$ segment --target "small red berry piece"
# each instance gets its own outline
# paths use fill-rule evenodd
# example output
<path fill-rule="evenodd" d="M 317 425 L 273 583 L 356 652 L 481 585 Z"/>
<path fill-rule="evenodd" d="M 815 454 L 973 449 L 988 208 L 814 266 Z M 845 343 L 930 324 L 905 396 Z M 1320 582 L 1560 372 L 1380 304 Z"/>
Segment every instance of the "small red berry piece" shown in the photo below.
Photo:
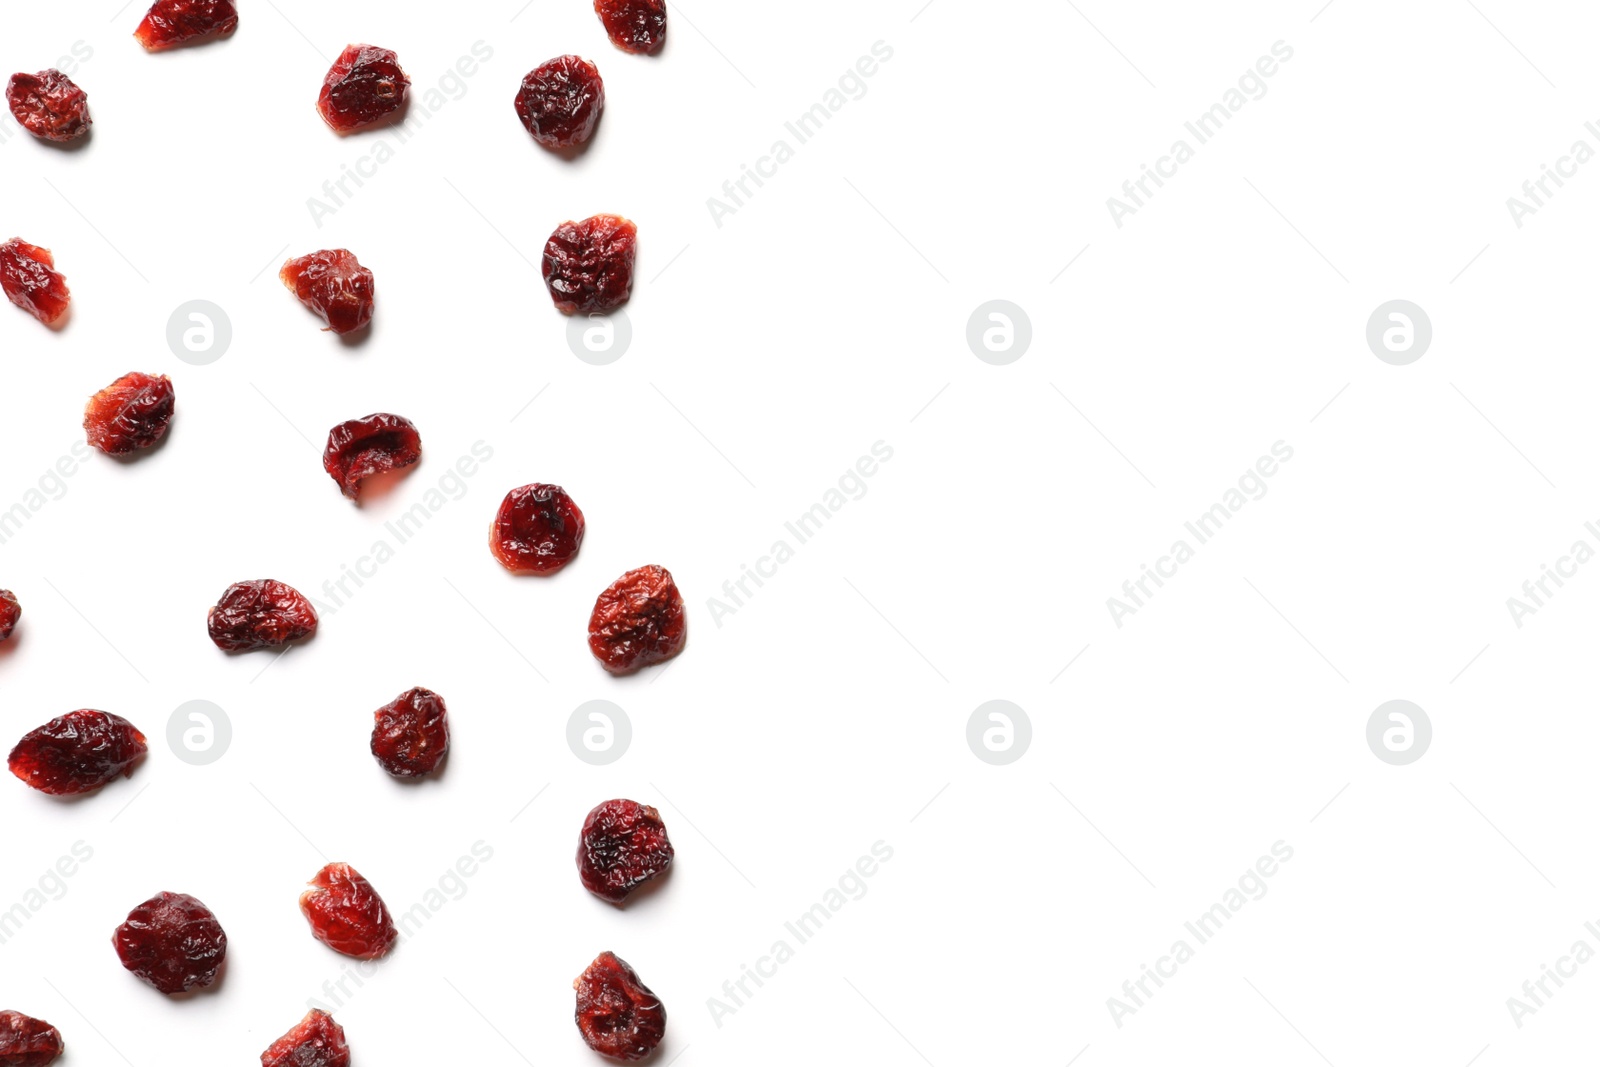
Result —
<path fill-rule="evenodd" d="M 323 459 L 324 468 L 340 487 L 345 496 L 358 500 L 360 480 L 371 475 L 404 468 L 417 463 L 421 456 L 420 434 L 414 424 L 402 416 L 384 413 L 375 414 L 341 423 L 330 431 Z"/>
<path fill-rule="evenodd" d="M 665 44 L 667 14 L 664 0 L 595 0 L 595 9 L 614 45 L 627 52 L 638 54 L 657 54 Z"/>
<path fill-rule="evenodd" d="M 238 27 L 238 15 L 234 0 L 157 0 L 149 10 L 135 32 L 135 36 L 146 50 L 152 52 L 167 50 L 191 43 L 202 43 L 231 36 Z"/>
<path fill-rule="evenodd" d="M 383 48 L 363 44 L 347 46 L 328 72 L 318 100 L 318 110 L 331 129 L 342 134 L 370 125 L 397 111 L 405 103 L 410 83 L 394 52 Z"/>
<path fill-rule="evenodd" d="M 554 231 L 547 242 L 542 259 L 542 274 L 556 307 L 565 314 L 609 311 L 626 302 L 631 294 L 637 239 L 637 226 L 629 220 L 615 215 L 596 215 L 579 222 L 566 221 Z"/>
<path fill-rule="evenodd" d="M 280 279 L 286 287 L 293 291 L 301 302 L 323 320 L 327 329 L 340 335 L 350 334 L 367 326 L 373 318 L 375 302 L 375 282 L 373 273 L 361 265 L 354 254 L 344 249 L 318 251 L 288 260 L 280 270 Z"/>
<path fill-rule="evenodd" d="M 27 311 L 44 324 L 52 327 L 61 323 L 70 305 L 70 292 L 63 276 L 54 270 L 54 259 L 50 250 L 30 244 L 19 238 L 13 238 L 0 245 L 0 289 L 13 304 Z"/>
<path fill-rule="evenodd" d="M 294 588 L 276 580 L 267 579 L 235 583 L 226 590 L 216 605 L 208 610 L 207 620 L 208 636 L 218 647 L 230 653 L 280 646 L 309 637 L 316 632 L 318 617 L 310 602 Z"/>
<path fill-rule="evenodd" d="M 63 796 L 83 794 L 98 790 L 121 776 L 131 776 L 135 764 L 147 753 L 146 737 L 124 717 L 85 708 L 54 719 L 24 736 L 9 754 L 8 764 L 12 774 L 33 788 L 50 795 Z"/>
<path fill-rule="evenodd" d="M 609 951 L 604 951 L 574 982 L 576 997 L 575 1021 L 587 1045 L 596 1052 L 621 1060 L 641 1060 L 660 1044 L 665 1032 L 666 1012 L 659 999 L 642 982 L 632 967 Z"/>
<path fill-rule="evenodd" d="M 605 99 L 603 82 L 596 65 L 576 55 L 564 55 L 546 62 L 527 74 L 515 99 L 515 109 L 523 124 L 536 142 L 548 149 L 567 149 L 581 146 L 590 139 L 601 117 Z"/>
<path fill-rule="evenodd" d="M 503 500 L 491 529 L 489 541 L 492 553 L 506 569 L 515 573 L 551 574 L 565 566 L 579 551 L 585 532 L 585 518 L 575 502 L 560 486 L 533 483 L 510 491 Z"/>
<path fill-rule="evenodd" d="M 95 394 L 86 406 L 83 424 L 89 444 L 106 454 L 121 455 L 156 445 L 166 433 L 175 409 L 175 394 L 171 381 L 165 375 L 153 376 L 139 372 L 129 372 Z"/>
<path fill-rule="evenodd" d="M 305 1016 L 302 1021 L 273 1043 L 261 1056 L 262 1067 L 349 1067 L 351 1060 L 343 1028 L 327 1013 L 314 1009 Z"/>
<path fill-rule="evenodd" d="M 577 856 L 577 864 L 583 885 L 591 893 L 614 904 L 620 904 L 640 885 L 666 872 L 673 860 L 675 853 L 657 809 L 625 798 L 601 803 L 589 813 L 583 825 Z"/>
<path fill-rule="evenodd" d="M 450 742 L 446 704 L 440 696 L 424 688 L 412 688 L 376 712 L 371 744 L 372 754 L 390 775 L 399 778 L 410 778 L 428 775 L 435 770 L 448 751 Z"/>
<path fill-rule="evenodd" d="M 62 1054 L 64 1046 L 59 1032 L 50 1024 L 15 1011 L 0 1011 L 0 1067 L 44 1067 Z"/>
<path fill-rule="evenodd" d="M 0 642 L 10 638 L 22 614 L 19 602 L 15 594 L 8 590 L 0 590 Z"/>
<path fill-rule="evenodd" d="M 339 953 L 359 959 L 376 959 L 386 954 L 397 939 L 398 933 L 386 906 L 372 885 L 349 864 L 331 863 L 321 869 L 309 884 L 311 888 L 302 893 L 299 903 L 315 938 Z"/>
<path fill-rule="evenodd" d="M 69 142 L 88 134 L 91 123 L 87 102 L 87 94 L 62 72 L 52 68 L 34 74 L 18 73 L 11 76 L 6 89 L 6 98 L 13 116 L 30 133 L 43 140 L 59 143 Z"/>
<path fill-rule="evenodd" d="M 215 915 L 199 900 L 189 895 L 162 892 L 134 908 L 113 935 L 113 944 L 125 968 L 162 993 L 171 995 L 207 987 L 216 982 L 226 957 L 227 937 Z"/>
<path fill-rule="evenodd" d="M 660 566 L 649 565 L 628 572 L 618 579 L 598 597 L 589 622 L 589 643 L 592 654 L 609 673 L 625 674 L 670 658 L 680 652 L 686 640 L 686 618 L 682 597 L 669 572 Z"/>

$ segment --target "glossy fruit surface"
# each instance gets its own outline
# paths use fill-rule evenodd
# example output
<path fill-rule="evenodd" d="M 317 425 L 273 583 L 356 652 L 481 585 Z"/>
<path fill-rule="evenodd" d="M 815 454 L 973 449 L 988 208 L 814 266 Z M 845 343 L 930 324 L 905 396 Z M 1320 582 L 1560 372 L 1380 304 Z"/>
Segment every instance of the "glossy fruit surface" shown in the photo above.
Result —
<path fill-rule="evenodd" d="M 666 37 L 667 11 L 664 0 L 595 0 L 595 8 L 613 44 L 624 51 L 637 54 L 657 54 L 664 45 Z"/>
<path fill-rule="evenodd" d="M 542 64 L 526 75 L 515 98 L 515 109 L 524 126 L 536 142 L 545 147 L 558 150 L 579 147 L 590 139 L 601 117 L 605 98 L 603 82 L 596 65 L 576 55 L 564 55 Z"/>
<path fill-rule="evenodd" d="M 517 573 L 551 574 L 561 569 L 577 554 L 585 533 L 585 518 L 575 503 L 561 486 L 533 483 L 510 491 L 503 500 L 490 531 L 490 547 L 497 560 L 508 570 Z"/>
<path fill-rule="evenodd" d="M 19 601 L 15 594 L 8 590 L 0 590 L 0 642 L 9 638 L 20 620 L 22 614 Z"/>
<path fill-rule="evenodd" d="M 329 1014 L 314 1008 L 298 1024 L 272 1044 L 261 1056 L 262 1067 L 349 1067 L 351 1059 L 343 1028 Z"/>
<path fill-rule="evenodd" d="M 574 983 L 576 994 L 575 1020 L 584 1040 L 593 1051 L 622 1060 L 641 1060 L 659 1045 L 665 1033 L 666 1015 L 664 1007 L 631 966 L 607 950 L 601 953 Z"/>
<path fill-rule="evenodd" d="M 345 496 L 358 500 L 360 482 L 368 476 L 411 466 L 421 459 L 420 433 L 412 422 L 401 416 L 385 413 L 374 414 L 342 423 L 330 431 L 324 454 L 324 469 L 339 485 Z"/>
<path fill-rule="evenodd" d="M 318 251 L 288 260 L 280 270 L 280 281 L 325 323 L 325 328 L 341 336 L 353 333 L 367 326 L 373 318 L 375 307 L 375 280 L 372 272 L 361 265 L 356 256 L 345 248 Z"/>
<path fill-rule="evenodd" d="M 25 310 L 47 326 L 56 326 L 62 321 L 70 306 L 71 294 L 64 277 L 54 269 L 54 259 L 50 250 L 26 242 L 19 238 L 12 238 L 0 244 L 0 289 L 11 303 Z"/>
<path fill-rule="evenodd" d="M 421 687 L 410 689 L 376 712 L 371 744 L 372 754 L 390 775 L 399 778 L 419 777 L 432 773 L 448 753 L 450 742 L 447 710 L 442 697 Z"/>
<path fill-rule="evenodd" d="M 281 646 L 311 636 L 317 628 L 318 619 L 312 604 L 293 587 L 272 579 L 238 582 L 228 588 L 207 616 L 208 636 L 223 651 L 236 652 Z"/>
<path fill-rule="evenodd" d="M 606 670 L 615 674 L 625 674 L 670 658 L 681 650 L 686 640 L 686 619 L 682 597 L 670 574 L 665 568 L 649 565 L 626 573 L 605 590 L 596 601 L 589 624 L 589 644 L 592 653 Z"/>
<path fill-rule="evenodd" d="M 83 422 L 88 444 L 109 455 L 123 455 L 153 446 L 164 437 L 175 410 L 175 393 L 171 381 L 164 375 L 154 376 L 140 372 L 129 372 L 94 395 L 86 406 Z"/>
<path fill-rule="evenodd" d="M 311 888 L 302 893 L 299 903 L 315 938 L 341 954 L 361 959 L 376 959 L 386 954 L 399 936 L 387 907 L 372 885 L 351 866 L 343 863 L 332 863 L 323 867 L 309 884 Z"/>
<path fill-rule="evenodd" d="M 0 1067 L 44 1067 L 62 1054 L 64 1047 L 60 1033 L 50 1024 L 15 1011 L 0 1011 Z"/>
<path fill-rule="evenodd" d="M 402 107 L 408 94 L 410 82 L 393 51 L 365 44 L 348 45 L 328 72 L 319 95 L 318 110 L 330 128 L 343 135 L 383 119 Z"/>
<path fill-rule="evenodd" d="M 588 814 L 583 825 L 577 855 L 577 864 L 582 883 L 589 892 L 611 903 L 620 904 L 638 887 L 664 873 L 672 863 L 675 853 L 657 809 L 626 799 L 616 799 L 599 804 Z"/>
<path fill-rule="evenodd" d="M 542 257 L 541 271 L 555 306 L 565 314 L 606 312 L 626 302 L 631 294 L 637 243 L 637 227 L 630 220 L 614 215 L 597 215 L 579 222 L 565 222 L 550 235 Z"/>
<path fill-rule="evenodd" d="M 133 909 L 124 923 L 114 933 L 113 944 L 125 968 L 162 993 L 172 995 L 207 987 L 216 982 L 226 958 L 227 937 L 215 915 L 201 902 L 190 895 L 162 892 Z"/>
<path fill-rule="evenodd" d="M 7 763 L 12 774 L 33 788 L 50 795 L 72 796 L 96 791 L 121 776 L 131 776 L 135 764 L 147 753 L 146 737 L 124 717 L 96 710 L 84 709 L 63 715 L 26 734 L 12 750 Z"/>
<path fill-rule="evenodd" d="M 43 140 L 59 143 L 69 142 L 88 134 L 91 124 L 86 93 L 61 71 L 52 68 L 35 74 L 18 73 L 12 76 L 6 88 L 7 102 L 14 117 L 30 133 Z"/>
<path fill-rule="evenodd" d="M 157 0 L 149 10 L 134 33 L 145 50 L 153 52 L 230 36 L 236 31 L 238 23 L 238 13 L 233 0 Z"/>

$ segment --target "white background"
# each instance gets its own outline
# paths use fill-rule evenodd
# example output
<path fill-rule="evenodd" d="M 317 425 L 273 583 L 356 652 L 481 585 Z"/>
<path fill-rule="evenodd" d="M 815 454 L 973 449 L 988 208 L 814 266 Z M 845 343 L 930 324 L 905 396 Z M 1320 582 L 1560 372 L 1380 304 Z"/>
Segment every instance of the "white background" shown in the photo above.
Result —
<path fill-rule="evenodd" d="M 1577 3 L 1308 1 L 1210 4 L 727 3 L 672 7 L 669 46 L 653 60 L 615 51 L 585 0 L 425 5 L 249 0 L 233 41 L 150 57 L 130 38 L 142 12 L 96 3 L 8 5 L 0 70 L 41 70 L 82 42 L 93 141 L 65 152 L 16 132 L 0 145 L 4 230 L 53 249 L 75 297 L 61 333 L 0 307 L 6 370 L 0 508 L 19 501 L 75 442 L 84 398 L 131 368 L 173 376 L 179 409 L 166 445 L 129 464 L 92 456 L 0 551 L 0 584 L 21 596 L 25 621 L 0 658 L 5 738 L 81 706 L 125 714 L 151 737 L 152 755 L 133 777 L 76 804 L 0 788 L 0 908 L 19 901 L 78 840 L 94 855 L 0 950 L 0 1003 L 60 1026 L 73 1065 L 250 1063 L 345 963 L 308 934 L 295 895 L 326 858 L 352 862 L 403 912 L 482 841 L 494 857 L 338 1011 L 358 1062 L 597 1063 L 572 1027 L 570 980 L 603 948 L 631 961 L 671 1011 L 661 1064 L 966 1063 L 1569 1063 L 1590 1052 L 1600 964 L 1589 965 L 1518 1029 L 1505 1003 L 1598 920 L 1592 671 L 1599 578 L 1583 570 L 1519 630 L 1504 604 L 1596 518 L 1591 233 L 1600 219 L 1600 164 L 1584 169 L 1519 230 L 1504 203 L 1600 118 L 1595 12 Z M 225 657 L 203 637 L 204 611 L 232 581 L 275 576 L 317 598 L 480 440 L 494 450 L 462 492 L 291 654 Z M 312 109 L 327 62 L 352 40 L 396 49 L 420 99 L 481 39 L 494 56 L 320 229 L 305 202 L 393 131 L 334 137 Z M 629 215 L 641 230 L 631 349 L 607 368 L 578 361 L 532 264 L 555 224 L 601 211 Z M 228 975 L 213 994 L 169 1002 L 119 968 L 108 939 L 129 908 L 162 888 L 207 901 L 230 933 Z M 587 654 L 583 627 L 596 593 L 627 568 L 667 565 L 690 603 L 690 644 L 671 667 L 613 680 Z M 621 912 L 585 894 L 571 864 L 583 813 L 613 795 L 659 805 L 679 852 L 667 883 Z M 581 555 L 552 580 L 510 577 L 484 547 L 502 493 L 536 479 L 566 486 L 590 522 Z M 609 102 L 592 150 L 567 162 L 532 145 L 510 106 L 522 74 L 564 51 L 598 62 Z M 374 410 L 407 414 L 424 437 L 424 462 L 365 507 L 343 500 L 318 461 L 328 427 Z M 351 248 L 378 276 L 376 329 L 355 347 L 324 333 L 273 277 L 287 254 Z M 455 743 L 442 779 L 404 788 L 367 754 L 372 710 L 414 684 L 447 697 Z M 1280 440 L 1295 456 L 1138 614 L 1114 626 L 1105 603 Z M 1139 213 L 1114 226 L 1105 205 L 1280 40 L 1294 57 Z M 706 604 L 880 440 L 894 451 L 856 499 L 719 628 Z M 1116 1026 L 1106 1005 L 1279 840 L 1294 857 L 1148 1004 Z M 881 40 L 894 56 L 745 206 L 716 226 L 705 204 Z M 720 1027 L 706 1006 L 879 840 L 895 850 L 866 888 Z M 167 316 L 190 299 L 213 300 L 232 318 L 233 347 L 209 367 L 180 363 L 165 343 Z M 572 709 L 612 699 L 632 716 L 633 748 L 605 769 L 579 762 L 563 740 Z M 1427 709 L 1435 739 L 1420 762 L 1393 768 L 1366 748 L 1367 716 L 1395 697 Z M 1427 309 L 1433 347 L 1407 368 L 1380 363 L 1363 338 L 1373 308 L 1400 297 Z M 235 735 L 220 763 L 187 766 L 164 743 L 167 717 L 191 698 L 225 707 Z M 1027 309 L 1033 346 L 1009 367 L 980 363 L 964 340 L 972 309 L 998 297 Z M 1033 745 L 1010 767 L 982 764 L 964 741 L 973 708 L 998 697 L 1027 709 Z"/>

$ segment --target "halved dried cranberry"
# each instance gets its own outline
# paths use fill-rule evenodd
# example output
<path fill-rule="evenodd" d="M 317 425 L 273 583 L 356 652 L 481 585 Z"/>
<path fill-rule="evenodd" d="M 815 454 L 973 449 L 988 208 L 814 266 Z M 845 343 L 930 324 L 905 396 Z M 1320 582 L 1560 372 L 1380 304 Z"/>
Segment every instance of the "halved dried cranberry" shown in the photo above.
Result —
<path fill-rule="evenodd" d="M 288 260 L 280 270 L 280 279 L 287 288 L 296 293 L 298 299 L 324 321 L 327 329 L 340 335 L 350 334 L 368 325 L 373 318 L 375 303 L 375 280 L 372 272 L 361 265 L 354 254 L 344 249 L 318 251 Z"/>
<path fill-rule="evenodd" d="M 208 610 L 207 625 L 209 638 L 223 651 L 236 652 L 280 646 L 309 637 L 316 632 L 318 617 L 311 603 L 293 587 L 275 580 L 266 579 L 235 583 L 226 590 L 216 605 Z"/>
<path fill-rule="evenodd" d="M 44 324 L 52 327 L 60 324 L 69 309 L 71 295 L 64 277 L 54 270 L 54 259 L 50 250 L 30 244 L 19 238 L 12 238 L 0 245 L 0 289 L 13 304 L 27 311 Z"/>
<path fill-rule="evenodd" d="M 686 640 L 686 619 L 683 601 L 670 573 L 660 566 L 650 565 L 626 572 L 597 598 L 589 624 L 589 643 L 592 653 L 606 670 L 615 674 L 624 674 L 670 658 L 681 650 Z"/>
<path fill-rule="evenodd" d="M 515 99 L 516 112 L 535 142 L 549 149 L 567 149 L 581 146 L 590 139 L 600 119 L 604 105 L 604 86 L 597 67 L 591 62 L 575 55 L 564 55 L 546 62 L 527 74 Z"/>
<path fill-rule="evenodd" d="M 351 1060 L 343 1028 L 327 1013 L 313 1009 L 298 1024 L 272 1044 L 261 1056 L 262 1067 L 349 1067 Z"/>
<path fill-rule="evenodd" d="M 576 997 L 575 1020 L 586 1044 L 595 1051 L 622 1060 L 641 1060 L 660 1044 L 665 1032 L 666 1012 L 659 999 L 642 982 L 633 967 L 606 950 L 574 982 Z"/>
<path fill-rule="evenodd" d="M 60 143 L 69 142 L 87 134 L 92 123 L 87 104 L 87 94 L 62 72 L 53 68 L 33 74 L 19 73 L 12 75 L 6 89 L 6 98 L 13 116 L 28 132 L 43 140 Z"/>
<path fill-rule="evenodd" d="M 166 433 L 175 409 L 175 395 L 172 383 L 165 375 L 153 376 L 139 372 L 129 372 L 95 394 L 86 406 L 83 424 L 89 444 L 106 454 L 121 455 L 156 445 Z"/>
<path fill-rule="evenodd" d="M 131 776 L 135 764 L 147 753 L 146 737 L 125 718 L 98 710 L 82 709 L 54 719 L 24 736 L 9 754 L 8 767 L 15 776 L 33 788 L 54 796 L 78 795 L 100 789 L 120 776 Z"/>
<path fill-rule="evenodd" d="M 666 872 L 673 860 L 675 853 L 657 809 L 626 799 L 616 799 L 599 804 L 586 816 L 576 858 L 582 884 L 593 894 L 614 904 L 620 904 L 640 885 Z"/>
<path fill-rule="evenodd" d="M 400 778 L 420 777 L 432 773 L 448 751 L 450 743 L 447 710 L 442 698 L 426 688 L 412 688 L 376 711 L 371 743 L 372 754 L 390 775 Z"/>
<path fill-rule="evenodd" d="M 348 864 L 332 863 L 322 868 L 310 883 L 311 888 L 302 893 L 299 903 L 316 939 L 338 952 L 360 959 L 376 959 L 386 954 L 397 939 L 398 933 L 386 906 L 370 883 Z"/>
<path fill-rule="evenodd" d="M 231 36 L 238 27 L 238 15 L 234 0 L 156 0 L 135 31 L 135 36 L 147 51 L 161 51 L 192 43 L 202 43 Z"/>
<path fill-rule="evenodd" d="M 162 892 L 134 908 L 113 935 L 113 944 L 125 968 L 162 993 L 171 995 L 207 987 L 215 983 L 226 958 L 227 937 L 215 915 L 199 900 L 189 895 Z"/>
<path fill-rule="evenodd" d="M 626 302 L 631 294 L 637 239 L 637 226 L 628 219 L 614 215 L 596 215 L 579 222 L 565 222 L 554 231 L 548 240 L 542 258 L 542 274 L 556 307 L 565 314 L 608 311 Z"/>
<path fill-rule="evenodd" d="M 62 1054 L 64 1046 L 59 1032 L 50 1024 L 15 1011 L 0 1011 L 0 1067 L 44 1067 Z"/>
<path fill-rule="evenodd" d="M 345 496 L 358 500 L 360 481 L 367 476 L 410 466 L 418 462 L 421 456 L 420 434 L 412 421 L 401 416 L 384 413 L 375 413 L 365 417 L 344 422 L 330 431 L 323 459 L 324 468 L 340 487 Z"/>
<path fill-rule="evenodd" d="M 0 590 L 0 642 L 10 637 L 21 617 L 21 611 L 20 604 L 15 594 L 8 590 Z"/>
<path fill-rule="evenodd" d="M 665 44 L 667 14 L 664 0 L 595 0 L 595 9 L 613 43 L 622 50 L 637 54 L 656 54 Z"/>
<path fill-rule="evenodd" d="M 410 83 L 394 51 L 374 46 L 348 45 L 328 72 L 318 100 L 318 110 L 331 129 L 343 134 L 374 123 L 398 110 L 406 100 Z"/>
<path fill-rule="evenodd" d="M 585 518 L 575 502 L 560 486 L 533 483 L 510 491 L 503 500 L 491 529 L 489 541 L 492 552 L 502 565 L 511 572 L 549 574 L 563 568 L 579 551 L 585 532 Z"/>

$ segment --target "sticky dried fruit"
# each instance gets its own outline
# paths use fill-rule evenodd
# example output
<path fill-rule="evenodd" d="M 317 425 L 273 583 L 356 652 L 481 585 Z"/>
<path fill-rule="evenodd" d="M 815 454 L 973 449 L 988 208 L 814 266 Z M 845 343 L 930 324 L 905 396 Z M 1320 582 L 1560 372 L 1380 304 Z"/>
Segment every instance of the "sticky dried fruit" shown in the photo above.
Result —
<path fill-rule="evenodd" d="M 527 74 L 515 99 L 515 109 L 524 126 L 537 143 L 549 149 L 567 149 L 581 146 L 590 139 L 600 119 L 604 105 L 604 87 L 597 66 L 576 55 L 564 55 L 546 62 Z"/>
<path fill-rule="evenodd" d="M 565 314 L 608 311 L 626 302 L 631 294 L 637 239 L 637 228 L 633 222 L 616 215 L 596 215 L 579 222 L 565 222 L 554 231 L 548 240 L 542 257 L 542 274 L 556 307 Z"/>
<path fill-rule="evenodd" d="M 0 245 L 0 289 L 13 304 L 27 311 L 44 324 L 52 327 L 61 323 L 70 306 L 70 293 L 64 277 L 54 270 L 54 259 L 50 250 L 30 244 L 19 238 L 12 238 Z"/>
<path fill-rule="evenodd" d="M 238 15 L 234 0 L 156 0 L 135 31 L 135 36 L 147 51 L 161 51 L 192 43 L 198 44 L 231 36 L 238 27 Z"/>
<path fill-rule="evenodd" d="M 330 431 L 324 454 L 324 468 L 340 487 L 345 496 L 358 500 L 360 480 L 371 475 L 404 468 L 417 463 L 421 456 L 420 434 L 414 424 L 402 416 L 384 413 L 375 413 L 365 417 L 344 422 Z"/>
<path fill-rule="evenodd" d="M 447 753 L 450 744 L 447 711 L 444 700 L 432 691 L 422 688 L 412 688 L 376 712 L 371 744 L 372 754 L 389 774 L 398 778 L 420 777 L 432 773 Z"/>
<path fill-rule="evenodd" d="M 0 1011 L 0 1067 L 44 1067 L 62 1054 L 64 1048 L 60 1033 L 50 1024 L 15 1011 Z"/>
<path fill-rule="evenodd" d="M 351 1059 L 343 1029 L 329 1014 L 313 1008 L 298 1024 L 272 1044 L 261 1056 L 262 1067 L 349 1067 Z"/>
<path fill-rule="evenodd" d="M 216 605 L 208 610 L 207 626 L 210 639 L 223 651 L 236 652 L 280 646 L 309 637 L 316 632 L 318 617 L 310 602 L 294 588 L 276 580 L 267 579 L 235 583 L 226 590 Z"/>
<path fill-rule="evenodd" d="M 324 321 L 326 329 L 343 336 L 365 328 L 373 318 L 375 303 L 375 280 L 372 272 L 361 265 L 354 254 L 344 249 L 318 251 L 288 260 L 280 270 L 280 279 L 304 304 Z"/>
<path fill-rule="evenodd" d="M 361 959 L 376 959 L 386 954 L 397 939 L 398 933 L 386 906 L 370 883 L 348 864 L 332 863 L 322 868 L 309 884 L 311 888 L 302 893 L 299 903 L 315 938 L 341 954 Z"/>
<path fill-rule="evenodd" d="M 551 574 L 563 568 L 579 551 L 585 532 L 585 518 L 573 500 L 560 486 L 534 483 L 511 490 L 504 498 L 491 529 L 489 541 L 492 553 L 506 569 L 518 573 Z"/>
<path fill-rule="evenodd" d="M 10 637 L 21 617 L 21 611 L 20 604 L 15 594 L 8 590 L 0 590 L 0 642 Z"/>
<path fill-rule="evenodd" d="M 95 394 L 86 406 L 83 424 L 89 444 L 107 455 L 122 455 L 155 445 L 166 433 L 175 409 L 175 395 L 172 383 L 165 375 L 153 376 L 139 372 L 129 372 Z"/>
<path fill-rule="evenodd" d="M 318 110 L 329 127 L 342 135 L 377 122 L 396 111 L 405 103 L 410 83 L 394 52 L 383 48 L 362 44 L 347 46 L 328 72 L 318 100 Z"/>
<path fill-rule="evenodd" d="M 589 622 L 589 644 L 592 653 L 605 669 L 614 674 L 624 674 L 670 658 L 680 652 L 686 640 L 686 619 L 683 601 L 670 573 L 660 566 L 650 565 L 626 572 L 598 597 Z"/>
<path fill-rule="evenodd" d="M 6 89 L 6 98 L 13 116 L 30 133 L 43 140 L 59 143 L 69 142 L 87 134 L 92 123 L 87 104 L 87 94 L 62 72 L 53 68 L 33 74 L 19 73 L 12 75 Z"/>
<path fill-rule="evenodd" d="M 664 873 L 670 867 L 675 853 L 657 809 L 626 799 L 615 799 L 600 804 L 589 813 L 583 825 L 577 856 L 577 864 L 583 886 L 591 893 L 614 904 L 620 904 L 639 886 Z"/>
<path fill-rule="evenodd" d="M 215 915 L 201 902 L 190 895 L 162 892 L 134 908 L 113 934 L 113 944 L 125 968 L 162 993 L 171 995 L 207 987 L 216 982 L 226 957 L 227 937 Z"/>
<path fill-rule="evenodd" d="M 632 967 L 609 951 L 604 951 L 574 982 L 576 997 L 575 1021 L 587 1045 L 596 1052 L 622 1060 L 638 1060 L 649 1054 L 663 1039 L 667 1014 L 659 999 L 642 982 Z"/>
<path fill-rule="evenodd" d="M 8 766 L 15 776 L 33 788 L 50 795 L 65 796 L 96 791 L 121 776 L 131 776 L 134 765 L 147 753 L 146 737 L 127 720 L 117 715 L 85 708 L 54 719 L 24 736 L 9 754 Z"/>
<path fill-rule="evenodd" d="M 664 0 L 595 0 L 595 9 L 614 45 L 627 52 L 638 54 L 657 54 L 665 44 L 667 14 Z"/>

